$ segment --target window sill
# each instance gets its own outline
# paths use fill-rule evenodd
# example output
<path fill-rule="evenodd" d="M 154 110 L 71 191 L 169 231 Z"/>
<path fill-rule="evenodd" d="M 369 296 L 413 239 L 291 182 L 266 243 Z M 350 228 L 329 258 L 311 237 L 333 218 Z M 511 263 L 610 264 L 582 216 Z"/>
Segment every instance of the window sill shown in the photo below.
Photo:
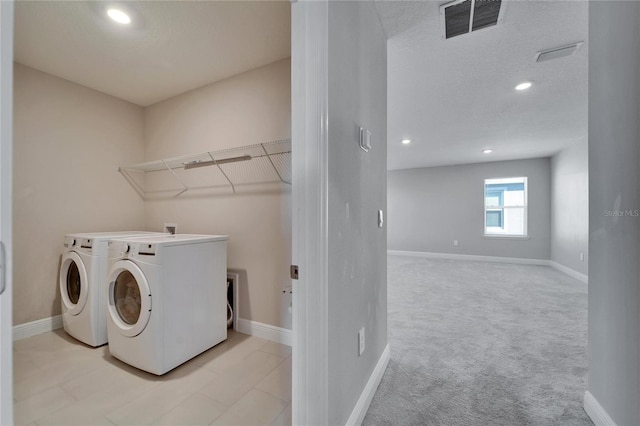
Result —
<path fill-rule="evenodd" d="M 527 235 L 528 236 L 510 235 L 501 235 L 489 234 L 485 234 L 484 233 L 483 238 L 496 239 L 500 239 L 521 240 L 528 240 L 531 238 Z"/>

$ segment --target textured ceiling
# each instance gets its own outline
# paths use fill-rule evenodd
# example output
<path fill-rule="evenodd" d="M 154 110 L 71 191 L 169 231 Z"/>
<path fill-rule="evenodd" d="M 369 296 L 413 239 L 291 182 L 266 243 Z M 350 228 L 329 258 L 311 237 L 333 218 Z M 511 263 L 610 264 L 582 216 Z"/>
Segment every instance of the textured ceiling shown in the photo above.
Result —
<path fill-rule="evenodd" d="M 586 1 L 503 1 L 504 21 L 497 26 L 446 40 L 442 39 L 439 12 L 440 2 L 426 1 L 408 2 L 378 1 L 376 5 L 388 36 L 388 169 L 396 169 L 551 156 L 568 145 L 587 136 L 587 60 L 588 6 Z M 578 41 L 586 42 L 575 55 L 541 63 L 534 62 L 537 51 Z M 519 82 L 534 81 L 534 86 L 527 91 L 518 92 L 513 89 Z M 400 143 L 405 137 L 413 140 L 408 146 Z M 485 148 L 493 148 L 493 153 L 486 155 L 481 152 Z"/>
<path fill-rule="evenodd" d="M 573 56 L 542 63 L 533 62 L 537 51 L 587 39 L 587 1 L 503 1 L 504 20 L 497 26 L 447 40 L 441 38 L 439 1 L 377 1 L 376 6 L 388 36 L 388 168 L 394 169 L 548 156 L 587 135 L 587 43 Z M 17 1 L 16 6 L 15 58 L 18 62 L 143 106 L 149 105 L 192 89 L 290 56 L 290 3 L 286 1 L 231 2 L 211 1 L 134 1 L 120 4 L 134 14 L 134 25 L 128 28 L 113 25 L 104 16 L 105 2 L 85 1 Z M 535 84 L 528 92 L 517 92 L 512 88 L 523 80 L 532 80 Z M 408 137 L 414 141 L 406 146 L 399 141 Z M 485 147 L 495 151 L 488 156 L 481 153 Z"/>
<path fill-rule="evenodd" d="M 142 106 L 146 106 L 207 84 L 290 56 L 290 3 L 286 1 L 231 2 L 217 1 L 128 1 L 119 4 L 133 14 L 133 25 L 126 27 L 114 24 L 105 18 L 105 7 L 113 3 L 90 1 L 22 1 L 15 3 L 15 61 Z"/>

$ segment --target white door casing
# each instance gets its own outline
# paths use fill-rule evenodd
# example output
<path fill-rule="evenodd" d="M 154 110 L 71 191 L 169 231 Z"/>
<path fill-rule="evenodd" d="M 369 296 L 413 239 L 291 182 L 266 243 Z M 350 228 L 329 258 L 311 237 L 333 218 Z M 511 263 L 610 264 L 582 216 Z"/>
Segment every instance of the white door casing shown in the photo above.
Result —
<path fill-rule="evenodd" d="M 326 425 L 328 420 L 328 233 L 328 14 L 328 3 L 324 1 L 301 1 L 292 3 L 292 209 L 292 262 L 299 266 L 299 279 L 293 281 L 293 312 L 292 421 L 294 425 Z"/>
<path fill-rule="evenodd" d="M 12 341 L 12 115 L 13 93 L 13 35 L 14 5 L 12 0 L 2 0 L 0 4 L 0 241 L 4 247 L 3 253 L 0 290 L 0 424 L 5 425 L 13 424 L 13 402 Z"/>

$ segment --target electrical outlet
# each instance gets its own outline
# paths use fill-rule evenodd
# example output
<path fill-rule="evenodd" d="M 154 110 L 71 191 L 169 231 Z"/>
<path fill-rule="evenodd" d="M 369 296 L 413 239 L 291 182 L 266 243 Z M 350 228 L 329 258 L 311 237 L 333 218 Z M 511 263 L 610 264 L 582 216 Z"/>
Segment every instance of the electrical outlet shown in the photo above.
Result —
<path fill-rule="evenodd" d="M 454 246 L 458 246 L 458 240 L 453 240 L 453 244 Z"/>
<path fill-rule="evenodd" d="M 177 230 L 177 224 L 173 223 L 164 223 L 164 232 L 167 233 L 174 235 L 176 234 Z"/>
<path fill-rule="evenodd" d="M 359 347 L 358 356 L 360 356 L 364 353 L 365 349 L 365 327 L 361 328 L 358 334 Z"/>
<path fill-rule="evenodd" d="M 584 261 L 584 253 L 582 252 L 581 251 L 579 255 L 580 261 Z"/>

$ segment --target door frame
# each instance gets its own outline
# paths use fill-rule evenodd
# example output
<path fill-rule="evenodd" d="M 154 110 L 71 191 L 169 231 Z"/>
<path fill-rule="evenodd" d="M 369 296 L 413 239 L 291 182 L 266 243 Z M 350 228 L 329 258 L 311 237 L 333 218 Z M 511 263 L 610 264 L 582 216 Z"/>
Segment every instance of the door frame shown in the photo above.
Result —
<path fill-rule="evenodd" d="M 4 274 L 4 290 L 0 298 L 0 424 L 13 424 L 13 392 L 12 293 L 12 150 L 13 68 L 13 45 L 14 5 L 13 0 L 0 1 L 0 240 L 4 247 L 5 259 L 0 273 Z"/>
<path fill-rule="evenodd" d="M 292 412 L 293 425 L 304 425 L 327 424 L 328 418 L 328 179 L 328 1 L 293 1 L 292 6 L 292 249 L 292 260 L 299 268 L 299 278 L 293 281 Z"/>

